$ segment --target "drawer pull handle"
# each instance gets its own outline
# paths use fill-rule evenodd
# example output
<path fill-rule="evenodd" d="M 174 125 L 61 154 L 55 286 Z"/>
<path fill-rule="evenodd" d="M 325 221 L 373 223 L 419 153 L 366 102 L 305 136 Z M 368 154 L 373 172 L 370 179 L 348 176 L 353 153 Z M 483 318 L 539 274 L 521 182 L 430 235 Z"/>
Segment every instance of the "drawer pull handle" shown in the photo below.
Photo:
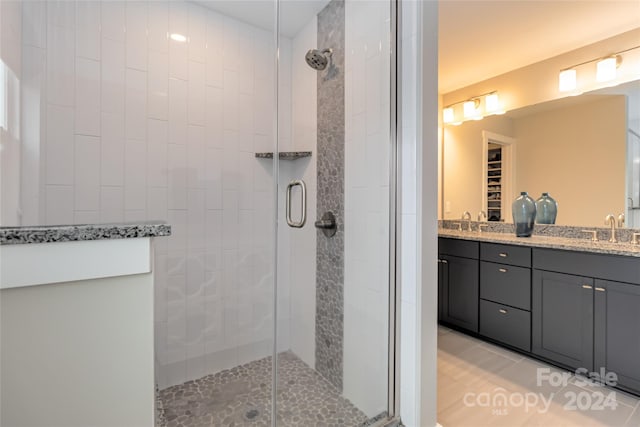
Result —
<path fill-rule="evenodd" d="M 502 314 L 507 314 L 507 310 L 501 309 L 497 310 Z"/>
<path fill-rule="evenodd" d="M 508 254 L 506 253 L 499 253 L 499 256 L 504 258 L 508 257 Z"/>
<path fill-rule="evenodd" d="M 508 270 L 504 268 L 499 268 L 499 272 L 504 273 L 506 273 Z"/>
<path fill-rule="evenodd" d="M 600 292 L 604 292 L 606 291 L 605 288 L 600 287 L 596 287 L 595 290 Z"/>
<path fill-rule="evenodd" d="M 585 285 L 587 284 L 583 285 L 582 284 L 582 288 L 587 289 L 592 289 L 594 288 L 590 285 Z"/>
<path fill-rule="evenodd" d="M 448 264 L 448 261 L 444 259 L 440 261 L 442 262 L 440 263 L 447 264 Z"/>

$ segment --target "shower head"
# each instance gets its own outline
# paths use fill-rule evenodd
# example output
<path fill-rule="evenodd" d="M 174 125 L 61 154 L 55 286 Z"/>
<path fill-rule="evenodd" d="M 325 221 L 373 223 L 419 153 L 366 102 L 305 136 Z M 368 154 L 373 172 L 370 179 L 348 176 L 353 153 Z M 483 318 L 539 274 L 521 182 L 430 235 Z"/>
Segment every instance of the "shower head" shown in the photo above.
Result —
<path fill-rule="evenodd" d="M 332 54 L 332 49 L 325 49 L 321 51 L 317 49 L 311 49 L 305 54 L 305 59 L 308 65 L 312 68 L 316 70 L 324 70 L 326 67 Z"/>

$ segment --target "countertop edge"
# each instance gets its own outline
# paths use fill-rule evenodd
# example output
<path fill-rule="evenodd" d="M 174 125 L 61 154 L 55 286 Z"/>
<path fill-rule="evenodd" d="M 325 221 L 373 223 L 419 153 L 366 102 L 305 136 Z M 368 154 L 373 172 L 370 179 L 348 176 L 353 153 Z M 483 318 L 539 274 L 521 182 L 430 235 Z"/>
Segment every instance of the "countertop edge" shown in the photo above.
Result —
<path fill-rule="evenodd" d="M 494 243 L 540 248 L 566 250 L 578 252 L 593 253 L 611 255 L 627 256 L 640 258 L 640 246 L 633 246 L 629 244 L 620 243 L 616 244 L 605 242 L 594 243 L 586 239 L 585 240 L 544 236 L 518 237 L 514 235 L 503 233 L 484 233 L 480 234 L 471 232 L 462 232 L 445 229 L 438 229 L 438 237 Z"/>
<path fill-rule="evenodd" d="M 133 222 L 131 223 L 91 224 L 73 225 L 31 226 L 9 227 L 0 227 L 0 245 L 11 245 L 41 243 L 50 243 L 76 241 L 120 239 L 171 236 L 171 226 L 163 222 Z"/>

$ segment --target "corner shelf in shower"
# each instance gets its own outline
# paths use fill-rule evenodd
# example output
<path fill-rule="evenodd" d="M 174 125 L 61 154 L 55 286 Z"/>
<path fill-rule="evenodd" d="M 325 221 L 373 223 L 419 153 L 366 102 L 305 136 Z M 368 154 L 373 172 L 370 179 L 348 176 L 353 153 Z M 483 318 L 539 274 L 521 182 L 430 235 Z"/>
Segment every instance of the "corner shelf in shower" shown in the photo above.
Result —
<path fill-rule="evenodd" d="M 311 151 L 290 151 L 286 152 L 279 152 L 279 160 L 296 160 L 302 158 L 309 157 L 313 156 Z M 273 159 L 273 152 L 262 152 L 258 153 L 254 153 L 256 158 L 269 159 Z"/>

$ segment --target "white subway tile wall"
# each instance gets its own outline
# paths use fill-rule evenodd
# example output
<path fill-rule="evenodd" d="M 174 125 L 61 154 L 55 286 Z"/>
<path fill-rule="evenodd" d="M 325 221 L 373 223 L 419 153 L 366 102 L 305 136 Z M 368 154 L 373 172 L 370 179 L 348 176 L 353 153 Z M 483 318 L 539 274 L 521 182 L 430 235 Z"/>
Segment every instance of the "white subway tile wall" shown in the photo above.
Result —
<path fill-rule="evenodd" d="M 417 0 L 408 0 L 401 3 L 402 25 L 401 44 L 402 69 L 400 95 L 401 99 L 402 121 L 399 125 L 400 129 L 400 183 L 401 202 L 399 220 L 401 229 L 399 238 L 401 255 L 400 269 L 401 315 L 401 344 L 400 413 L 404 424 L 408 427 L 418 427 L 420 404 L 417 399 L 419 391 L 417 350 L 419 346 L 417 324 L 418 278 L 418 228 L 417 203 L 418 197 L 416 129 L 419 122 L 416 91 L 417 86 L 417 63 L 418 23 L 419 9 Z"/>
<path fill-rule="evenodd" d="M 274 149 L 274 35 L 186 1 L 35 1 L 23 2 L 24 115 L 24 126 L 38 127 L 40 132 L 24 133 L 36 149 L 23 153 L 24 176 L 42 177 L 24 198 L 38 201 L 24 205 L 24 217 L 45 224 L 160 219 L 172 224 L 173 236 L 156 241 L 154 264 L 157 380 L 162 388 L 271 354 L 273 327 L 273 178 L 271 161 L 254 159 L 254 152 Z M 347 2 L 346 35 L 345 318 L 344 395 L 371 416 L 386 408 L 387 318 L 387 279 L 388 199 L 389 71 L 388 8 L 386 2 Z M 312 159 L 280 163 L 280 185 L 302 176 L 308 184 L 309 224 L 302 231 L 279 227 L 279 348 L 292 350 L 310 365 L 314 366 L 316 232 L 312 226 L 316 209 L 316 73 L 301 60 L 306 50 L 316 46 L 317 21 L 313 20 L 292 40 L 280 40 L 280 150 L 313 150 Z M 185 43 L 169 38 L 170 33 L 186 36 Z"/>
<path fill-rule="evenodd" d="M 387 409 L 388 326 L 388 270 L 389 226 L 390 101 L 389 91 L 390 74 L 390 4 L 382 1 L 347 1 L 346 5 L 345 58 L 345 208 L 344 363 L 344 396 L 371 418 Z"/>
<path fill-rule="evenodd" d="M 23 126 L 42 130 L 27 132 L 29 145 L 37 148 L 23 153 L 24 176 L 42 177 L 42 183 L 31 185 L 24 199 L 37 201 L 24 204 L 24 217 L 36 223 L 114 222 L 128 220 L 166 220 L 173 226 L 173 236 L 156 241 L 154 267 L 156 276 L 155 291 L 156 352 L 159 384 L 162 388 L 271 354 L 272 330 L 273 191 L 271 161 L 254 159 L 254 152 L 274 150 L 274 103 L 273 34 L 230 18 L 196 4 L 179 1 L 22 1 L 25 78 L 23 82 L 23 116 L 37 119 L 25 120 Z M 284 107 L 289 110 L 280 123 L 285 129 L 291 127 L 290 41 L 282 41 L 281 66 L 290 76 L 281 80 Z M 281 290 L 281 302 L 288 308 L 288 284 Z M 283 132 L 281 145 L 291 145 L 290 129 Z M 185 36 L 184 42 L 171 39 L 170 33 Z M 288 347 L 288 332 L 280 340 Z"/>

